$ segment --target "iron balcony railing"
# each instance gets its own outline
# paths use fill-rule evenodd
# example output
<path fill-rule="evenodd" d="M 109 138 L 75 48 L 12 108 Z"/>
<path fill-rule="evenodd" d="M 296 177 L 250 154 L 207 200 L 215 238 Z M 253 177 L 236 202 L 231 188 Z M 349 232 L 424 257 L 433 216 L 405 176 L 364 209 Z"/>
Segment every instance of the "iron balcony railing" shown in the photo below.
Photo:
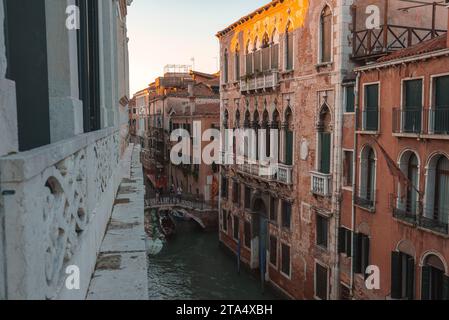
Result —
<path fill-rule="evenodd" d="M 419 201 L 414 201 L 406 199 L 406 197 L 400 198 L 396 195 L 390 195 L 391 202 L 391 206 L 393 214 L 393 217 L 399 220 L 415 225 L 418 223 L 419 210 L 420 206 L 419 205 Z"/>
<path fill-rule="evenodd" d="M 375 132 L 379 131 L 379 110 L 377 109 L 364 109 L 362 113 L 362 131 L 375 131 Z"/>
<path fill-rule="evenodd" d="M 355 204 L 360 207 L 370 211 L 374 211 L 375 210 L 375 206 L 376 190 L 372 190 L 368 188 L 369 189 L 364 189 L 360 190 L 356 193 L 355 200 Z"/>
<path fill-rule="evenodd" d="M 449 107 L 443 106 L 445 107 L 433 107 L 429 109 L 413 108 L 402 109 L 398 108 L 393 109 L 393 133 L 400 133 L 424 134 L 431 135 L 449 135 Z"/>

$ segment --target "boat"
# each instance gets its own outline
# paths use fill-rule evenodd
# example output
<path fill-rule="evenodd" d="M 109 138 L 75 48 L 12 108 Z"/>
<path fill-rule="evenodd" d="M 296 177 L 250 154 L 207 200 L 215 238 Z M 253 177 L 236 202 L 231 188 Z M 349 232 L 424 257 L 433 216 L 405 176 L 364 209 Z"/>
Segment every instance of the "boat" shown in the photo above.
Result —
<path fill-rule="evenodd" d="M 165 210 L 166 211 L 161 211 L 158 213 L 159 217 L 159 221 L 160 227 L 162 232 L 167 238 L 175 234 L 175 231 L 176 227 L 175 223 L 171 217 L 170 212 Z"/>
<path fill-rule="evenodd" d="M 179 221 L 190 221 L 191 219 L 191 218 L 186 211 L 182 210 L 173 210 L 172 213 L 173 218 Z"/>

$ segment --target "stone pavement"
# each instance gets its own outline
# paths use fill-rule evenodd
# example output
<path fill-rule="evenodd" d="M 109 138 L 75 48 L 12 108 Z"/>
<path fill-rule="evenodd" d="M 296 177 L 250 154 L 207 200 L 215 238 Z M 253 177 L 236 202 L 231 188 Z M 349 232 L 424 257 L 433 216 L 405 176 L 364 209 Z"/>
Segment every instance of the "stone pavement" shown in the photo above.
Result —
<path fill-rule="evenodd" d="M 144 197 L 145 191 L 142 168 L 140 161 L 140 146 L 132 146 L 127 150 L 128 154 L 127 164 L 130 168 L 130 172 L 123 179 L 116 198 L 111 220 L 98 257 L 96 270 L 93 276 L 87 296 L 87 300 L 148 300 L 147 262 L 145 241 L 146 237 L 144 227 Z"/>

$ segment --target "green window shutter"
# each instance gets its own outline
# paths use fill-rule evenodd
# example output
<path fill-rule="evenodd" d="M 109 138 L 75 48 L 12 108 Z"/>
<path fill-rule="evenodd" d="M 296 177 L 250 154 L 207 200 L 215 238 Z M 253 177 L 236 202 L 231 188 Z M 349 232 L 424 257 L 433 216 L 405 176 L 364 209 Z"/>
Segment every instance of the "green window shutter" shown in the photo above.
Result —
<path fill-rule="evenodd" d="M 352 231 L 348 230 L 346 230 L 346 240 L 345 238 L 346 244 L 346 254 L 349 258 L 350 257 L 352 256 Z"/>
<path fill-rule="evenodd" d="M 346 247 L 346 229 L 342 228 L 339 228 L 339 237 L 338 241 L 339 247 L 338 246 L 339 253 L 345 253 Z"/>
<path fill-rule="evenodd" d="M 361 270 L 365 277 L 366 277 L 366 270 L 369 265 L 370 265 L 369 260 L 370 262 L 370 238 L 364 235 L 362 237 L 362 261 L 362 266 Z"/>
<path fill-rule="evenodd" d="M 401 299 L 402 297 L 402 264 L 401 253 L 397 252 L 392 252 L 391 261 L 391 298 L 394 299 Z"/>
<path fill-rule="evenodd" d="M 449 300 L 449 277 L 447 276 L 443 276 L 443 293 L 442 300 Z"/>
<path fill-rule="evenodd" d="M 362 239 L 361 234 L 355 233 L 353 237 L 354 256 L 353 259 L 353 269 L 354 273 L 359 274 L 363 273 L 362 272 L 362 266 L 361 262 L 362 256 Z"/>
<path fill-rule="evenodd" d="M 321 173 L 328 174 L 330 173 L 331 151 L 331 134 L 329 133 L 322 133 L 320 134 L 321 140 L 320 138 L 321 147 L 320 154 L 321 158 L 320 165 L 320 169 Z"/>
<path fill-rule="evenodd" d="M 405 82 L 405 102 L 403 118 L 404 124 L 404 129 L 407 132 L 418 133 L 421 131 L 422 109 L 422 80 L 413 80 Z"/>
<path fill-rule="evenodd" d="M 449 90 L 446 88 L 449 88 L 449 76 L 445 76 L 443 77 L 439 77 L 435 79 L 435 109 L 433 117 L 435 122 L 434 127 L 435 133 L 440 134 L 445 134 L 449 133 Z"/>
<path fill-rule="evenodd" d="M 378 113 L 379 109 L 379 87 L 376 83 L 375 85 L 369 85 L 365 87 L 365 111 L 364 109 L 366 119 L 365 120 L 365 129 L 370 131 L 374 131 L 378 130 L 378 125 L 379 117 Z"/>
<path fill-rule="evenodd" d="M 422 267 L 422 280 L 421 278 L 422 285 L 421 296 L 421 300 L 430 300 L 430 285 L 431 271 L 431 267 L 427 266 L 423 266 L 425 267 Z"/>
<path fill-rule="evenodd" d="M 293 155 L 294 133 L 291 131 L 287 130 L 286 133 L 286 165 L 290 165 L 289 166 L 293 164 Z"/>
<path fill-rule="evenodd" d="M 346 112 L 351 113 L 355 111 L 355 99 L 354 90 L 354 86 L 350 86 L 346 87 Z"/>
<path fill-rule="evenodd" d="M 415 261 L 412 257 L 408 257 L 407 260 L 407 275 L 406 294 L 408 299 L 410 300 L 414 300 L 415 296 Z"/>

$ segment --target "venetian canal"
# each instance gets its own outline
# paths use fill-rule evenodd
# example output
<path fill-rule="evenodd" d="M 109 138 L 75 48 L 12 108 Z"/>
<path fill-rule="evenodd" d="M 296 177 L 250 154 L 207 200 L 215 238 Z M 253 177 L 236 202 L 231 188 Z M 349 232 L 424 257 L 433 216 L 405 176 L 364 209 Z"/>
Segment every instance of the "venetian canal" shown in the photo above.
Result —
<path fill-rule="evenodd" d="M 242 269 L 239 275 L 237 271 L 237 260 L 220 249 L 217 233 L 202 231 L 194 222 L 177 222 L 176 235 L 165 243 L 161 251 L 155 255 L 149 255 L 149 300 L 195 300 L 199 299 L 214 300 L 248 300 L 259 299 L 268 300 L 279 299 L 268 287 L 262 294 L 260 282 L 257 277 Z"/>

